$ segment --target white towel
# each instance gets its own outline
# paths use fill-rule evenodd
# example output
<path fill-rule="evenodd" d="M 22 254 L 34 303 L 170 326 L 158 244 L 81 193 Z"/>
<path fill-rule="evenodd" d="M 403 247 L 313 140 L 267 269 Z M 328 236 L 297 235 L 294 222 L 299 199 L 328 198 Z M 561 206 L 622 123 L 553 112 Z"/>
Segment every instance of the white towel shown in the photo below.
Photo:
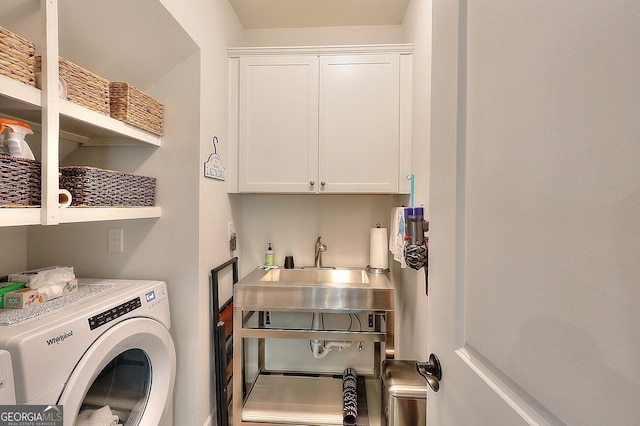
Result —
<path fill-rule="evenodd" d="M 393 259 L 401 264 L 401 268 L 407 268 L 404 255 L 405 243 L 405 236 L 404 207 L 396 207 L 392 209 L 391 214 L 389 240 L 389 250 L 393 255 Z"/>
<path fill-rule="evenodd" d="M 76 421 L 75 426 L 115 426 L 119 425 L 119 420 L 118 416 L 114 415 L 108 405 L 96 410 L 84 410 L 78 414 Z"/>

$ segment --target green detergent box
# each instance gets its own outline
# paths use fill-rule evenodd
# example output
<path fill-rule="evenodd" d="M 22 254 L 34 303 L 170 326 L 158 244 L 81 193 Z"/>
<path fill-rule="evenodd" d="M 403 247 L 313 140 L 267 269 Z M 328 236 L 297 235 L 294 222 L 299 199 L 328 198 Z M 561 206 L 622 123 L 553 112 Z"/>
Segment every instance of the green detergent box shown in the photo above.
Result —
<path fill-rule="evenodd" d="M 4 294 L 6 293 L 15 291 L 23 288 L 27 285 L 23 282 L 4 282 L 0 283 L 0 308 L 4 308 Z"/>

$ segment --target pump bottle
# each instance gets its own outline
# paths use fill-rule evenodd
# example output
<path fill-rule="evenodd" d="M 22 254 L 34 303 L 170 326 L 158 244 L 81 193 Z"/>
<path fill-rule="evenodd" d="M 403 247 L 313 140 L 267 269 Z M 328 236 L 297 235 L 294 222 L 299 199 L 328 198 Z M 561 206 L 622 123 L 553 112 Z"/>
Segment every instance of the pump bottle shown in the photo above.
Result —
<path fill-rule="evenodd" d="M 275 264 L 275 253 L 270 242 L 267 242 L 267 249 L 265 253 L 264 264 L 264 266 L 274 266 Z"/>

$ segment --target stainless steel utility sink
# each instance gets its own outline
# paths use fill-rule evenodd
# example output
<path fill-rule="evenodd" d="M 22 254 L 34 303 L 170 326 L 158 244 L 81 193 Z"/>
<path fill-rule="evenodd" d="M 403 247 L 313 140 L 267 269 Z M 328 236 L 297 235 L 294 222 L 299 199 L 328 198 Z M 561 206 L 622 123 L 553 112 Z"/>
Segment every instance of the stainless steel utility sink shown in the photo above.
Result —
<path fill-rule="evenodd" d="M 276 269 L 267 271 L 256 269 L 234 285 L 234 306 L 249 310 L 269 310 L 350 311 L 393 311 L 393 287 L 387 275 L 370 273 L 360 268 L 312 269 Z"/>
<path fill-rule="evenodd" d="M 260 280 L 264 282 L 277 282 L 296 283 L 303 284 L 307 283 L 312 284 L 324 284 L 328 285 L 333 284 L 366 284 L 370 282 L 366 270 L 348 269 L 277 269 L 268 271 Z"/>

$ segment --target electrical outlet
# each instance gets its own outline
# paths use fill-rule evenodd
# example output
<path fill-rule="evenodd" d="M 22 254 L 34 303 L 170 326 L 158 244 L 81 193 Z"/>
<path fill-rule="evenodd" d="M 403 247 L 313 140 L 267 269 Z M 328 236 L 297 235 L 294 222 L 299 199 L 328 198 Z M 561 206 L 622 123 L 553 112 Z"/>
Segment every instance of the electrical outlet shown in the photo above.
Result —
<path fill-rule="evenodd" d="M 374 326 L 374 318 L 373 314 L 369 314 L 368 317 L 368 326 L 371 328 L 375 327 Z"/>
<path fill-rule="evenodd" d="M 108 231 L 108 252 L 116 252 L 123 253 L 123 228 L 109 228 Z"/>

